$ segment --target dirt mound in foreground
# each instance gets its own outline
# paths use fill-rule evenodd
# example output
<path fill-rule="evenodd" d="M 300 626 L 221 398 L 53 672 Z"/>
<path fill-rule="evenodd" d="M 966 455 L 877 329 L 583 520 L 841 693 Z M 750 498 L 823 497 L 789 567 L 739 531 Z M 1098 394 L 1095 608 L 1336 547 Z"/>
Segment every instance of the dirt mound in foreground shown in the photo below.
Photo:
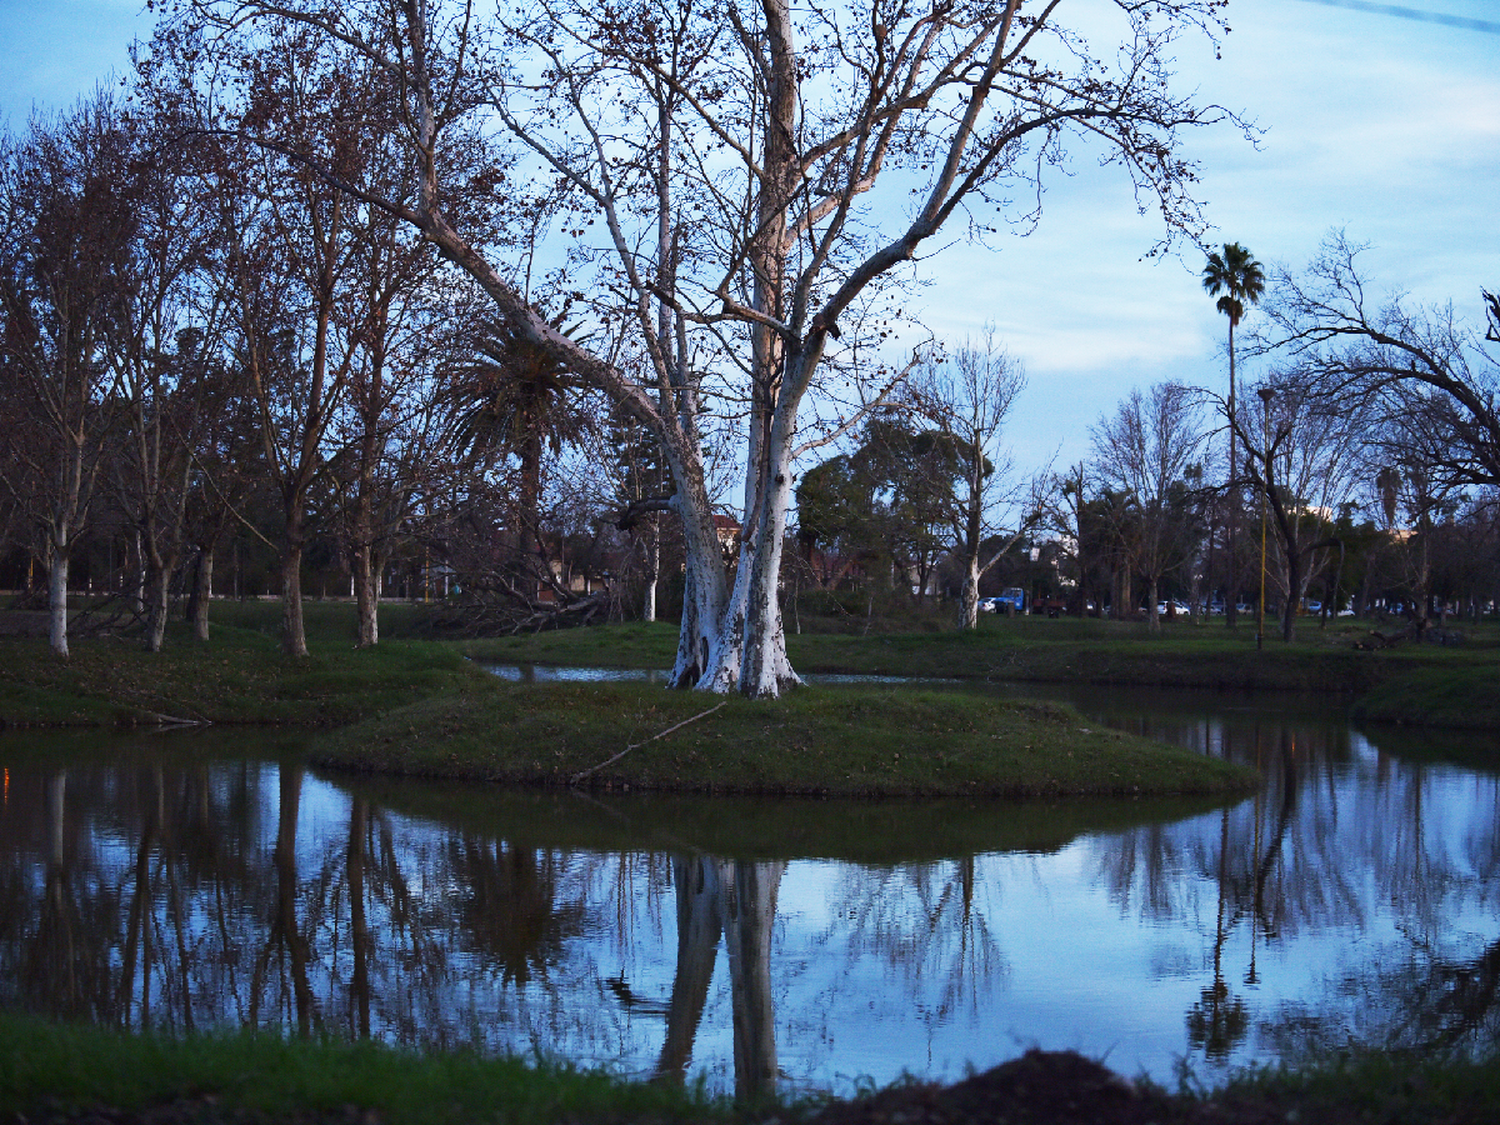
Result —
<path fill-rule="evenodd" d="M 1033 1050 L 1023 1056 L 950 1086 L 914 1084 L 889 1088 L 868 1097 L 828 1105 L 813 1118 L 809 1125 L 1270 1125 L 1287 1125 L 1287 1107 L 1270 1104 L 1199 1100 L 1138 1086 L 1077 1053 Z M 1319 1125 L 1335 1125 L 1339 1117 L 1320 1114 Z"/>

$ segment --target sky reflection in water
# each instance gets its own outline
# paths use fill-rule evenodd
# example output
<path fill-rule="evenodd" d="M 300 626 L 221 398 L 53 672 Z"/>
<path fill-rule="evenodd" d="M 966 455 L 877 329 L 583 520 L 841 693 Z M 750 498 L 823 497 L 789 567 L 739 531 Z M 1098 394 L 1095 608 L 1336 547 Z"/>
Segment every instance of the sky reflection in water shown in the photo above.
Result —
<path fill-rule="evenodd" d="M 1272 1060 L 1310 1043 L 1493 1044 L 1500 1021 L 1500 807 L 1494 770 L 1358 733 L 1315 716 L 1304 703 L 1087 692 L 1077 702 L 1096 718 L 1261 765 L 1268 783 L 1256 798 L 1171 822 L 1149 805 L 1100 808 L 863 808 L 811 801 L 767 806 L 498 791 L 316 776 L 260 758 L 235 760 L 230 742 L 194 763 L 155 739 L 119 740 L 59 771 L 17 742 L 0 743 L 6 774 L 0 825 L 0 1003 L 137 1028 L 275 1024 L 423 1044 L 477 1043 L 490 1050 L 541 1051 L 636 1072 L 707 1073 L 721 1090 L 767 1081 L 846 1092 L 858 1078 L 957 1077 L 1035 1046 L 1074 1048 L 1170 1083 L 1181 1058 L 1206 1077 L 1225 1065 Z M 978 854 L 933 857 L 926 817 L 972 818 Z M 786 852 L 778 815 L 828 833 L 815 858 Z M 887 850 L 853 855 L 833 829 L 860 816 L 854 832 Z M 740 838 L 709 829 L 760 823 Z"/>

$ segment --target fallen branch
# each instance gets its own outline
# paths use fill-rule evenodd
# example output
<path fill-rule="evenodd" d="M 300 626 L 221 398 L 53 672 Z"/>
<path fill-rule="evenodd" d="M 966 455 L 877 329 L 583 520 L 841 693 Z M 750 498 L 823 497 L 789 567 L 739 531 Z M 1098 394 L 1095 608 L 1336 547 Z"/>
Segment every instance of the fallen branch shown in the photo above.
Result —
<path fill-rule="evenodd" d="M 590 775 L 614 763 L 632 751 L 668 735 L 691 723 L 695 722 L 712 714 L 727 704 L 727 698 L 707 710 L 683 720 L 639 743 L 630 744 L 623 750 L 597 765 L 581 771 L 572 776 L 569 783 L 576 785 Z"/>
<path fill-rule="evenodd" d="M 190 718 L 182 718 L 163 714 L 151 711 L 141 711 L 145 716 L 157 722 L 158 726 L 209 726 L 213 725 L 211 720 Z"/>

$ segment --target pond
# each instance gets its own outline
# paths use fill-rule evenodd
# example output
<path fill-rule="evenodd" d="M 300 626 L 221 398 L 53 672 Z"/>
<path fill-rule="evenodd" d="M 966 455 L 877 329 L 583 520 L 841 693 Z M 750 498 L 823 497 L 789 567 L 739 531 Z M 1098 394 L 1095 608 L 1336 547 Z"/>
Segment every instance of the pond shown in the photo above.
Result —
<path fill-rule="evenodd" d="M 1068 698 L 1099 720 L 1259 766 L 1267 781 L 1257 795 L 1219 808 L 1201 801 L 1029 803 L 752 801 L 529 792 L 313 774 L 264 734 L 219 731 L 152 735 L 11 734 L 0 740 L 0 1005 L 121 1027 L 177 1030 L 248 1026 L 555 1056 L 639 1076 L 705 1077 L 713 1089 L 850 1090 L 906 1074 L 950 1080 L 1037 1047 L 1082 1050 L 1122 1072 L 1173 1082 L 1182 1063 L 1207 1082 L 1228 1067 L 1354 1042 L 1386 1046 L 1493 1046 L 1500 1028 L 1500 750 L 1493 741 L 1351 729 L 1333 702 L 1023 686 L 993 691 Z"/>

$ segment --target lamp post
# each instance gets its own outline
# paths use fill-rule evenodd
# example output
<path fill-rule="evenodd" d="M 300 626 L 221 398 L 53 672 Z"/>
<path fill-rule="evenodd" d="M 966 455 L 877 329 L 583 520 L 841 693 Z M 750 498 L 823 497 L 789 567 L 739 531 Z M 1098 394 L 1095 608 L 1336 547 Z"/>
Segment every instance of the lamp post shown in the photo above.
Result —
<path fill-rule="evenodd" d="M 1275 393 L 1271 387 L 1260 387 L 1258 392 L 1263 404 L 1263 486 L 1261 500 L 1261 537 L 1260 590 L 1257 617 L 1256 642 L 1258 651 L 1263 648 L 1263 639 L 1265 608 L 1266 555 L 1266 518 L 1267 498 L 1271 485 L 1269 450 L 1269 407 Z"/>

